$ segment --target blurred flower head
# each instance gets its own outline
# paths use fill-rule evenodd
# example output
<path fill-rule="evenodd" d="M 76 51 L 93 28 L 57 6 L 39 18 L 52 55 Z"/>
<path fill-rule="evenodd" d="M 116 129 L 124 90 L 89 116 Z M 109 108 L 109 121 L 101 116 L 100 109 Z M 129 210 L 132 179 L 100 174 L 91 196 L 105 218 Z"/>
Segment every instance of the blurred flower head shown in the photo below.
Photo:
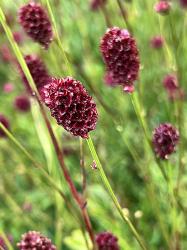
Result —
<path fill-rule="evenodd" d="M 179 0 L 180 3 L 183 8 L 187 8 L 187 0 Z"/>
<path fill-rule="evenodd" d="M 180 88 L 178 83 L 177 76 L 174 74 L 169 74 L 164 77 L 163 82 L 164 87 L 166 90 L 170 99 L 173 101 L 173 100 L 182 99 L 184 98 L 184 91 Z"/>
<path fill-rule="evenodd" d="M 25 202 L 22 207 L 22 209 L 26 212 L 31 212 L 32 210 L 32 204 L 28 202 Z"/>
<path fill-rule="evenodd" d="M 159 49 L 163 47 L 164 43 L 164 38 L 161 36 L 154 36 L 153 38 L 152 36 L 150 43 L 151 43 L 151 47 L 157 49 Z"/>
<path fill-rule="evenodd" d="M 112 233 L 108 232 L 101 232 L 103 233 L 99 233 L 96 237 L 96 241 L 98 246 L 98 250 L 118 250 L 120 249 L 118 244 L 118 240 L 117 237 L 115 237 Z"/>
<path fill-rule="evenodd" d="M 21 95 L 19 96 L 18 96 L 15 98 L 14 105 L 17 110 L 21 112 L 26 112 L 30 110 L 30 102 L 29 98 L 25 95 Z"/>
<path fill-rule="evenodd" d="M 5 83 L 3 87 L 3 92 L 6 93 L 11 93 L 14 89 L 14 85 L 11 83 Z"/>
<path fill-rule="evenodd" d="M 7 63 L 7 62 L 11 62 L 13 59 L 13 57 L 9 48 L 6 44 L 2 44 L 4 45 L 1 45 L 0 50 L 0 54 L 3 61 Z"/>
<path fill-rule="evenodd" d="M 91 0 L 90 5 L 91 10 L 95 11 L 99 9 L 102 5 L 106 4 L 107 0 Z"/>
<path fill-rule="evenodd" d="M 13 33 L 14 40 L 18 43 L 17 44 L 21 45 L 23 42 L 23 34 L 21 32 L 17 31 Z"/>
<path fill-rule="evenodd" d="M 121 85 L 125 88 L 127 86 L 132 86 L 135 80 L 137 80 L 140 66 L 138 49 L 137 48 L 136 43 L 134 39 L 127 30 L 118 28 L 119 27 L 115 27 L 107 30 L 107 31 L 101 40 L 100 45 L 100 49 L 106 66 L 107 74 L 106 72 L 107 79 L 106 77 L 107 82 L 111 85 Z"/>
<path fill-rule="evenodd" d="M 71 77 L 65 77 L 67 78 L 58 79 L 52 78 L 49 84 L 44 86 L 42 90 L 42 98 L 45 103 L 49 108 L 51 112 L 51 114 L 56 120 L 59 125 L 61 125 L 68 131 L 75 136 L 80 136 L 83 138 L 88 138 L 88 133 L 95 129 L 98 117 L 98 115 L 95 103 L 84 87 L 79 81 L 74 79 Z"/>
<path fill-rule="evenodd" d="M 51 240 L 44 236 L 39 232 L 34 231 L 30 231 L 22 235 L 22 237 L 21 242 L 17 244 L 18 248 L 21 250 L 45 250 L 56 250 L 56 247 L 52 244 Z"/>
<path fill-rule="evenodd" d="M 167 159 L 169 155 L 173 153 L 174 152 L 179 140 L 179 133 L 177 129 L 170 124 L 168 123 L 162 123 L 164 124 L 160 124 L 157 128 L 156 127 L 153 133 L 153 144 L 156 155 L 162 159 Z"/>
<path fill-rule="evenodd" d="M 9 129 L 10 127 L 8 119 L 2 114 L 0 114 L 0 123 L 2 123 L 6 129 Z M 6 133 L 0 128 L 0 137 L 6 137 Z"/>
<path fill-rule="evenodd" d="M 19 20 L 21 25 L 28 36 L 30 37 L 35 41 L 39 43 L 46 49 L 48 48 L 50 43 L 51 43 L 53 37 L 53 33 L 51 24 L 48 16 L 44 8 L 38 3 L 31 1 L 31 2 L 21 7 L 19 11 Z"/>
<path fill-rule="evenodd" d="M 28 55 L 24 57 L 24 58 L 29 70 L 30 70 L 31 76 L 32 76 L 38 90 L 40 92 L 44 85 L 48 84 L 49 80 L 50 77 L 46 68 L 44 64 L 40 58 L 35 55 Z M 30 87 L 26 77 L 23 72 L 20 66 L 19 67 L 22 79 L 28 92 L 31 93 L 32 93 L 32 91 Z"/>
<path fill-rule="evenodd" d="M 161 0 L 154 5 L 154 10 L 158 13 L 163 15 L 168 14 L 171 8 L 171 4 L 167 1 L 165 0 Z"/>

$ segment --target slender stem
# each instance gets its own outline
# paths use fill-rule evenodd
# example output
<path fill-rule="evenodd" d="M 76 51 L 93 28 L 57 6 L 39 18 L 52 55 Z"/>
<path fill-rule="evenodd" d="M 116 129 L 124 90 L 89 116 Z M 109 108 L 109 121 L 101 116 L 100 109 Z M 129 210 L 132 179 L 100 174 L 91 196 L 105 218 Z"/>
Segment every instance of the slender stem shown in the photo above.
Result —
<path fill-rule="evenodd" d="M 112 25 L 109 15 L 108 11 L 105 5 L 106 4 L 101 4 L 101 6 L 100 7 L 102 12 L 105 19 L 105 20 L 107 27 L 112 27 Z"/>
<path fill-rule="evenodd" d="M 64 48 L 64 47 L 60 38 L 58 31 L 57 26 L 54 15 L 53 14 L 53 13 L 49 0 L 45 0 L 47 6 L 52 22 L 54 29 L 55 34 L 59 48 L 61 49 L 62 53 L 65 63 L 67 71 L 69 75 L 73 75 L 72 69 L 71 67 L 65 51 Z"/>
<path fill-rule="evenodd" d="M 82 213 L 83 218 L 89 235 L 95 249 L 95 237 L 87 211 L 85 204 L 85 203 L 78 193 L 78 192 L 75 187 L 68 170 L 67 169 L 64 162 L 63 155 L 62 151 L 59 146 L 56 138 L 54 134 L 53 130 L 47 117 L 43 106 L 40 101 L 40 97 L 32 77 L 24 59 L 20 50 L 17 44 L 14 40 L 12 33 L 8 25 L 7 25 L 5 17 L 3 12 L 1 8 L 0 9 L 0 21 L 4 29 L 8 39 L 17 58 L 27 79 L 31 88 L 35 91 L 36 95 L 36 99 L 40 107 L 40 109 L 47 127 L 54 146 L 60 165 L 63 173 L 71 192 L 73 197 L 76 201 Z M 46 0 L 48 3 L 48 7 L 50 7 L 48 0 Z"/>
<path fill-rule="evenodd" d="M 165 171 L 162 167 L 159 161 L 155 155 L 154 150 L 152 146 L 152 145 L 148 131 L 147 125 L 145 121 L 144 116 L 142 113 L 142 109 L 141 109 L 139 101 L 136 95 L 136 93 L 134 93 L 129 97 L 131 97 L 131 101 L 135 112 L 139 122 L 141 126 L 143 131 L 148 144 L 153 154 L 155 160 L 163 176 L 167 183 L 168 179 L 168 177 L 165 172 Z"/>
<path fill-rule="evenodd" d="M 83 140 L 84 139 L 80 138 L 80 164 L 82 171 L 82 184 L 83 196 L 84 196 L 86 189 L 86 185 L 87 184 L 86 177 L 86 172 L 85 168 L 84 155 Z"/>
<path fill-rule="evenodd" d="M 129 23 L 127 18 L 123 4 L 121 1 L 122 0 L 117 0 L 118 5 L 122 15 L 124 21 L 128 30 L 132 33 L 133 33 L 132 28 Z"/>
<path fill-rule="evenodd" d="M 14 250 L 9 240 L 6 235 L 0 227 L 0 235 L 3 239 L 4 240 L 6 245 L 8 248 L 8 250 Z M 4 248 L 0 248 L 0 249 L 4 250 Z"/>
<path fill-rule="evenodd" d="M 147 249 L 144 244 L 143 241 L 138 233 L 130 220 L 123 212 L 121 205 L 120 205 L 118 200 L 114 193 L 114 192 L 111 186 L 105 173 L 101 163 L 99 159 L 96 151 L 91 138 L 89 135 L 89 137 L 87 140 L 88 145 L 93 158 L 95 161 L 101 177 L 103 183 L 108 192 L 112 199 L 119 213 L 124 221 L 126 222 L 134 236 L 139 244 L 143 250 L 145 250 Z"/>
<path fill-rule="evenodd" d="M 62 191 L 57 185 L 55 182 L 39 163 L 37 163 L 33 157 L 25 148 L 12 134 L 12 132 L 11 134 L 1 122 L 0 124 L 0 129 L 2 129 L 9 139 L 20 149 L 23 153 L 33 164 L 36 168 L 40 170 L 43 175 L 48 181 L 51 185 L 60 195 L 64 200 L 65 201 L 67 206 L 70 212 L 71 211 L 72 211 L 71 205 L 65 195 Z M 73 215 L 76 213 L 72 212 Z"/>

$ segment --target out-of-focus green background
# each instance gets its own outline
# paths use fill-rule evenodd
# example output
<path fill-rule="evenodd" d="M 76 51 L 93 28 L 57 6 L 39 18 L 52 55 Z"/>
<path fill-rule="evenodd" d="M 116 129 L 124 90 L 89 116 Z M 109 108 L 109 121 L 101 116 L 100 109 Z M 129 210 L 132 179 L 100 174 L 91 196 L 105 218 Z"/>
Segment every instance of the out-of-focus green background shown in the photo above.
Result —
<path fill-rule="evenodd" d="M 101 160 L 114 190 L 124 210 L 144 238 L 149 249 L 169 249 L 165 239 L 164 234 L 168 235 L 171 242 L 173 223 L 182 243 L 182 249 L 187 249 L 187 238 L 184 212 L 178 211 L 175 215 L 168 199 L 168 188 L 146 142 L 141 128 L 136 117 L 129 95 L 124 93 L 120 87 L 112 88 L 106 85 L 103 80 L 105 70 L 99 49 L 100 39 L 107 29 L 102 10 L 94 12 L 90 10 L 89 0 L 64 0 L 58 1 L 50 0 L 62 43 L 70 61 L 74 72 L 73 76 L 82 82 L 96 101 L 99 114 L 99 121 L 96 130 L 91 133 Z M 29 230 L 40 231 L 52 239 L 59 250 L 85 250 L 86 246 L 80 228 L 57 193 L 50 186 L 41 174 L 9 139 L 0 139 L 0 226 L 5 233 L 13 235 L 13 245 L 20 240 L 20 235 Z M 163 77 L 168 73 L 172 73 L 176 71 L 172 39 L 168 20 L 168 16 L 160 16 L 153 11 L 154 0 L 133 0 L 128 3 L 124 2 L 128 20 L 133 30 L 133 34 L 136 39 L 140 53 L 141 66 L 140 77 L 136 84 L 136 89 L 139 93 L 142 106 L 141 110 L 145 116 L 150 135 L 155 126 L 162 122 L 171 122 L 176 125 L 175 103 L 170 102 L 162 84 Z M 33 102 L 31 111 L 27 113 L 21 113 L 16 110 L 13 103 L 16 96 L 25 92 L 24 87 L 15 65 L 11 63 L 5 63 L 1 57 L 0 68 L 0 113 L 6 115 L 10 121 L 11 132 L 28 150 L 37 161 L 41 163 L 61 187 L 71 201 L 71 196 L 59 168 L 55 154 L 37 105 Z M 121 250 L 140 249 L 129 230 L 119 216 L 102 184 L 97 170 L 91 169 L 92 159 L 85 141 L 84 151 L 87 181 L 86 195 L 88 202 L 87 206 L 95 232 L 110 231 L 118 237 Z M 63 58 L 59 49 L 54 41 L 47 52 L 26 36 L 18 23 L 17 13 L 19 8 L 29 1 L 21 0 L 1 0 L 0 5 L 6 15 L 12 19 L 10 26 L 12 31 L 21 31 L 24 37 L 24 43 L 20 46 L 23 54 L 37 54 L 42 58 L 52 76 L 61 77 L 66 76 Z M 61 146 L 66 153 L 65 159 L 76 186 L 81 192 L 82 180 L 80 161 L 79 139 L 69 135 L 50 118 Z M 186 13 L 180 7 L 177 1 L 174 0 L 170 16 L 173 23 L 173 31 L 179 44 L 177 54 L 180 59 L 181 79 L 180 85 L 186 90 L 187 64 Z M 106 7 L 113 26 L 126 27 L 117 4 L 116 0 L 109 0 Z M 153 36 L 162 34 L 166 42 L 163 49 L 157 50 L 150 47 L 150 40 Z M 187 210 L 186 193 L 187 178 L 184 173 L 181 183 L 180 199 L 183 206 Z M 178 152 L 170 160 L 173 171 L 173 179 L 177 174 L 177 162 Z M 0 46 L 10 46 L 1 25 Z M 6 82 L 11 82 L 15 88 L 12 93 L 4 93 L 3 87 Z M 101 104 L 98 97 L 100 97 L 114 115 L 108 114 Z M 185 148 L 186 142 L 185 126 L 182 135 Z M 150 170 L 152 179 L 149 184 L 146 178 Z M 186 163 L 185 153 L 182 161 Z M 116 115 L 118 123 L 114 120 Z M 45 6 L 45 0 L 41 3 Z"/>

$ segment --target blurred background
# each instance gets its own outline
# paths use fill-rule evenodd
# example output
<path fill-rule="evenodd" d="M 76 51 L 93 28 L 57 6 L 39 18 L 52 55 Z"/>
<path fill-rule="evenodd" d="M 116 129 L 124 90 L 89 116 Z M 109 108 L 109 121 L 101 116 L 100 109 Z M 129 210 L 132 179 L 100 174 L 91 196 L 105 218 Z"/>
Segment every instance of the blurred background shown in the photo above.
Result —
<path fill-rule="evenodd" d="M 105 12 L 101 9 L 93 11 L 88 0 L 50 0 L 51 5 L 60 38 L 72 67 L 74 77 L 82 82 L 97 104 L 99 119 L 96 130 L 91 133 L 101 161 L 114 190 L 123 208 L 125 215 L 129 217 L 139 232 L 143 237 L 149 249 L 183 249 L 187 249 L 186 221 L 187 215 L 187 205 L 186 196 L 187 180 L 185 167 L 180 183 L 180 191 L 178 197 L 182 208 L 173 209 L 168 192 L 168 185 L 165 181 L 155 161 L 153 154 L 148 146 L 132 105 L 130 95 L 124 92 L 121 87 L 113 87 L 106 83 L 104 78 L 105 68 L 99 49 L 100 40 L 107 28 L 106 14 L 113 26 L 127 28 L 116 0 L 109 0 L 105 5 Z M 176 102 L 171 99 L 163 85 L 163 80 L 166 74 L 176 74 L 176 45 L 177 51 L 178 65 L 181 73 L 180 84 L 183 94 L 184 106 L 183 147 L 186 147 L 186 118 L 185 114 L 186 106 L 185 100 L 187 69 L 187 45 L 186 32 L 187 22 L 185 9 L 181 7 L 179 1 L 172 1 L 172 9 L 168 17 L 160 15 L 154 11 L 155 0 L 134 0 L 122 2 L 126 17 L 136 40 L 140 55 L 141 68 L 138 80 L 135 85 L 141 104 L 140 109 L 146 120 L 150 137 L 154 128 L 163 122 L 170 122 L 177 127 L 177 119 Z M 65 203 L 43 175 L 9 138 L 3 136 L 0 140 L 0 227 L 5 234 L 11 236 L 14 249 L 21 235 L 29 230 L 39 231 L 51 238 L 58 250 L 82 250 L 87 249 L 84 236 L 89 240 L 82 232 L 77 222 L 69 212 Z M 15 61 L 15 57 L 2 26 L 0 28 L 0 113 L 8 119 L 11 132 L 16 138 L 44 168 L 61 188 L 71 203 L 75 205 L 60 169 L 54 149 L 38 107 L 26 91 L 18 68 Z M 110 198 L 102 184 L 97 170 L 93 169 L 93 161 L 86 143 L 83 140 L 83 146 L 86 176 L 86 188 L 84 194 L 87 201 L 87 206 L 93 226 L 95 232 L 109 231 L 118 237 L 121 250 L 140 249 L 128 228 L 120 218 Z M 23 0 L 1 0 L 0 5 L 5 15 L 15 39 L 24 55 L 36 55 L 41 58 L 51 76 L 60 77 L 67 76 L 64 60 L 55 38 L 47 51 L 43 49 L 25 34 L 18 21 L 18 9 L 29 1 Z M 82 193 L 82 170 L 80 162 L 80 144 L 79 139 L 70 135 L 61 127 L 57 125 L 47 112 L 65 157 L 65 161 L 77 189 Z M 174 183 L 177 177 L 178 150 L 170 159 Z M 22 110 L 17 103 L 17 97 L 25 95 L 30 102 L 26 110 Z M 156 46 L 152 41 L 156 36 L 161 36 L 164 43 L 160 46 Z M 182 163 L 186 164 L 187 156 L 184 149 Z M 47 11 L 46 0 L 39 1 Z M 167 170 L 167 163 L 162 160 L 161 165 Z M 173 44 L 173 35 L 177 43 Z M 174 240 L 176 244 L 172 246 Z"/>

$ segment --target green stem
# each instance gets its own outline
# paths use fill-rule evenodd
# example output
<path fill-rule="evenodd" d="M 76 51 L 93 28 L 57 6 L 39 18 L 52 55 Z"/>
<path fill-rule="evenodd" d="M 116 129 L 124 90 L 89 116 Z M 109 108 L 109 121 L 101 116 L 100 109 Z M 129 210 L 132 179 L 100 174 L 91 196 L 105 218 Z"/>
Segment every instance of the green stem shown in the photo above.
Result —
<path fill-rule="evenodd" d="M 32 77 L 24 59 L 20 50 L 18 46 L 13 37 L 13 35 L 8 25 L 7 25 L 5 16 L 0 6 L 0 21 L 4 29 L 8 39 L 16 56 L 18 61 L 21 66 L 22 70 L 23 70 L 26 77 L 26 78 L 31 86 L 32 90 L 36 93 L 37 96 L 39 96 L 38 91 Z"/>
<path fill-rule="evenodd" d="M 118 200 L 114 193 L 114 192 L 111 186 L 105 173 L 101 163 L 99 159 L 96 151 L 91 138 L 89 135 L 89 137 L 87 140 L 88 145 L 93 158 L 95 161 L 101 177 L 103 183 L 108 192 L 112 199 L 118 211 L 122 218 L 129 227 L 135 238 L 143 250 L 145 250 L 147 249 L 144 244 L 143 241 L 130 220 L 127 216 L 124 215 L 121 205 L 120 205 Z"/>
<path fill-rule="evenodd" d="M 78 217 L 74 216 L 75 212 L 72 211 L 73 210 L 71 206 L 71 205 L 66 197 L 59 187 L 57 186 L 55 182 L 48 174 L 40 164 L 36 162 L 34 158 L 32 156 L 21 144 L 5 127 L 1 122 L 0 125 L 0 129 L 2 129 L 8 137 L 25 155 L 33 164 L 34 166 L 40 170 L 43 175 L 48 181 L 51 185 L 60 195 L 64 200 L 65 201 L 67 206 L 70 212 L 71 210 L 74 218 L 78 221 L 80 221 L 81 220 L 76 218 Z"/>
<path fill-rule="evenodd" d="M 162 167 L 159 161 L 155 155 L 150 138 L 148 131 L 147 125 L 145 121 L 143 112 L 141 107 L 136 93 L 134 93 L 130 95 L 132 104 L 138 120 L 141 126 L 145 136 L 147 142 L 150 148 L 152 153 L 153 153 L 154 158 L 163 176 L 166 181 L 167 183 L 168 181 L 168 177 L 165 172 L 165 171 Z"/>
<path fill-rule="evenodd" d="M 53 13 L 49 0 L 45 0 L 49 13 L 49 14 L 51 18 L 55 34 L 59 48 L 61 49 L 62 55 L 64 59 L 67 71 L 70 76 L 74 75 L 73 74 L 73 72 L 70 64 L 65 51 L 61 40 L 58 32 L 57 26 L 54 15 L 53 14 Z"/>
<path fill-rule="evenodd" d="M 8 250 L 14 250 L 9 240 L 6 235 L 0 227 L 0 235 L 3 239 L 4 240 L 6 245 L 8 248 Z M 3 250 L 3 248 L 1 249 Z"/>

